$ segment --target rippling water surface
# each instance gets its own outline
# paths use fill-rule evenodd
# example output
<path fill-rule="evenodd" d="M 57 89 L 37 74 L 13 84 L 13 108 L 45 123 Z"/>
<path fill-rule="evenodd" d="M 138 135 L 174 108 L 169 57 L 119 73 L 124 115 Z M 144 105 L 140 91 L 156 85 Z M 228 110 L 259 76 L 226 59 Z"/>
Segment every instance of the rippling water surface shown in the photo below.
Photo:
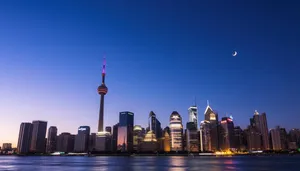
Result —
<path fill-rule="evenodd" d="M 246 171 L 250 170 L 257 171 L 300 171 L 300 156 L 274 156 L 270 157 L 264 156 L 246 156 L 224 157 L 146 157 L 80 157 L 36 157 L 30 156 L 26 157 L 6 156 L 0 156 L 0 170 L 33 171 L 43 170 L 63 171 L 67 170 L 74 171 L 108 171 L 106 170 L 113 171 L 144 171 L 148 170 L 163 171 L 183 171 L 187 170 L 196 171 L 231 171 L 237 170 Z"/>

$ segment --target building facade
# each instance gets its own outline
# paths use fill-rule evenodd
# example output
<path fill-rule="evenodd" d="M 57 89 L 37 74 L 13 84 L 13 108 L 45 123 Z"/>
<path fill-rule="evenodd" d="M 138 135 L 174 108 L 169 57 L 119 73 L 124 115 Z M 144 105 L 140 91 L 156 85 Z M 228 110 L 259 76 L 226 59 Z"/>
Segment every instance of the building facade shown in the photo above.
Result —
<path fill-rule="evenodd" d="M 89 151 L 96 151 L 95 147 L 96 143 L 96 133 L 91 133 L 89 137 Z"/>
<path fill-rule="evenodd" d="M 210 132 L 211 134 L 210 127 L 210 122 L 205 120 L 203 121 L 201 121 L 200 126 L 200 151 L 203 152 L 208 152 L 212 151 L 211 146 L 211 139 Z"/>
<path fill-rule="evenodd" d="M 199 152 L 199 136 L 198 132 L 197 127 L 195 124 L 195 122 L 188 122 L 186 126 L 186 151 L 191 152 Z"/>
<path fill-rule="evenodd" d="M 149 124 L 148 131 L 151 130 L 152 130 L 154 134 L 155 134 L 157 139 L 161 138 L 162 136 L 162 130 L 160 121 L 157 119 L 156 115 L 152 110 L 149 114 L 149 116 L 148 120 Z"/>
<path fill-rule="evenodd" d="M 105 127 L 105 132 L 107 132 L 111 134 L 112 134 L 112 127 L 108 126 Z"/>
<path fill-rule="evenodd" d="M 17 148 L 18 154 L 26 154 L 28 153 L 30 149 L 30 145 L 32 136 L 32 123 L 21 123 L 19 132 L 18 143 Z"/>
<path fill-rule="evenodd" d="M 12 144 L 10 143 L 3 143 L 2 148 L 1 150 L 4 151 L 11 151 L 12 149 Z"/>
<path fill-rule="evenodd" d="M 75 135 L 69 134 L 71 133 L 64 132 L 60 134 L 57 138 L 57 148 L 56 146 L 57 151 L 61 152 L 70 153 L 68 152 L 73 152 L 74 148 L 75 139 Z"/>
<path fill-rule="evenodd" d="M 218 117 L 218 113 L 211 108 L 208 104 L 204 113 L 205 119 L 207 121 L 209 121 L 210 129 L 210 135 L 211 147 L 211 151 L 217 151 L 219 148 L 219 128 Z"/>
<path fill-rule="evenodd" d="M 188 108 L 189 122 L 193 122 L 194 124 L 195 126 L 196 124 L 196 129 L 198 129 L 198 113 L 197 106 L 195 105 L 193 106 L 192 106 Z"/>
<path fill-rule="evenodd" d="M 270 149 L 269 142 L 269 135 L 267 121 L 266 113 L 259 114 L 256 110 L 254 113 L 252 123 L 253 121 L 252 126 L 255 126 L 258 131 L 260 132 L 262 143 L 262 150 L 268 150 Z"/>
<path fill-rule="evenodd" d="M 115 124 L 113 127 L 112 143 L 112 151 L 115 152 L 119 149 L 117 148 L 118 146 L 118 128 L 119 124 Z"/>
<path fill-rule="evenodd" d="M 282 150 L 280 136 L 280 128 L 278 127 L 274 128 L 276 129 L 271 129 L 270 132 L 271 139 L 272 145 L 272 149 L 276 151 L 281 150 Z"/>
<path fill-rule="evenodd" d="M 261 141 L 261 134 L 259 130 L 258 131 L 257 127 L 251 125 L 246 129 L 245 130 L 246 135 L 247 137 L 247 147 L 249 151 L 253 151 L 262 150 L 261 147 L 262 142 Z"/>
<path fill-rule="evenodd" d="M 182 119 L 178 112 L 174 110 L 170 116 L 170 122 L 169 126 L 170 130 L 171 146 L 171 151 L 182 151 L 183 149 L 183 130 Z"/>
<path fill-rule="evenodd" d="M 83 152 L 87 152 L 88 150 L 89 141 L 90 131 L 90 127 L 88 126 L 81 126 L 78 128 L 78 132 L 76 136 L 75 137 L 74 152 L 78 152 L 82 153 Z"/>
<path fill-rule="evenodd" d="M 139 125 L 135 125 L 133 131 L 133 149 L 134 151 L 138 151 L 140 150 L 140 146 L 143 140 L 145 135 L 143 134 L 143 130 L 141 126 Z"/>
<path fill-rule="evenodd" d="M 220 148 L 223 152 L 224 151 L 235 148 L 234 147 L 234 124 L 232 119 L 228 117 L 223 117 L 221 121 L 220 122 L 220 131 L 219 129 L 220 134 L 219 145 L 220 143 Z"/>
<path fill-rule="evenodd" d="M 134 113 L 128 111 L 124 111 L 119 113 L 119 119 L 118 134 L 118 138 L 117 142 L 118 150 L 124 152 L 132 152 L 133 150 L 133 135 L 134 117 Z"/>
<path fill-rule="evenodd" d="M 57 137 L 57 127 L 53 126 L 49 127 L 48 131 L 48 135 L 46 148 L 46 152 L 48 153 L 52 153 L 56 151 Z"/>
<path fill-rule="evenodd" d="M 47 123 L 48 122 L 44 121 L 37 120 L 32 122 L 32 137 L 31 142 L 30 151 L 34 153 L 44 153 L 45 151 L 45 140 L 47 128 Z"/>

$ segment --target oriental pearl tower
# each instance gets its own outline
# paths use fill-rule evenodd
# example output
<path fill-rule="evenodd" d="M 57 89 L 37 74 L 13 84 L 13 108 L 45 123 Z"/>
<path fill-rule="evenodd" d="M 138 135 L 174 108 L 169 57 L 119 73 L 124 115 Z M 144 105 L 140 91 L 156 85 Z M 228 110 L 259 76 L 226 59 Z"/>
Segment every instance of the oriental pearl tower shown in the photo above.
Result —
<path fill-rule="evenodd" d="M 103 132 L 103 125 L 104 109 L 104 97 L 107 93 L 108 89 L 105 84 L 105 77 L 106 73 L 105 70 L 106 62 L 105 55 L 103 60 L 102 77 L 102 82 L 100 86 L 99 86 L 97 90 L 99 95 L 100 95 L 101 99 L 100 100 L 100 106 L 99 115 L 98 128 L 98 132 Z"/>

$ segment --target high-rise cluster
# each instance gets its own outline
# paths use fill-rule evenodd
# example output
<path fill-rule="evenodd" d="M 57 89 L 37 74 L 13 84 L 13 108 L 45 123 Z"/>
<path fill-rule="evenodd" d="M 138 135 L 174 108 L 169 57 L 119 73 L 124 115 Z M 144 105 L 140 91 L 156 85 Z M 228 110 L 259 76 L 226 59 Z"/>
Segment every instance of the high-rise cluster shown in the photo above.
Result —
<path fill-rule="evenodd" d="M 140 125 L 134 125 L 134 113 L 129 111 L 123 111 L 118 113 L 119 122 L 112 127 L 108 126 L 104 128 L 104 98 L 108 91 L 105 82 L 106 70 L 105 72 L 106 62 L 104 57 L 102 73 L 102 81 L 97 90 L 100 97 L 100 103 L 98 125 L 97 133 L 91 133 L 89 126 L 79 126 L 76 135 L 67 132 L 63 132 L 58 135 L 58 129 L 54 126 L 49 127 L 47 140 L 46 136 L 47 122 L 38 120 L 31 123 L 21 123 L 18 142 L 17 150 L 19 154 L 38 153 L 52 153 L 57 152 L 64 153 L 77 152 L 75 153 L 98 152 L 130 152 L 140 153 L 145 152 L 181 152 L 186 151 L 190 153 L 226 151 L 247 151 L 270 150 L 280 150 L 297 149 L 300 145 L 300 129 L 293 129 L 288 133 L 285 128 L 277 127 L 269 131 L 268 129 L 266 113 L 259 113 L 255 111 L 248 127 L 243 130 L 240 126 L 235 126 L 232 115 L 223 117 L 219 120 L 219 113 L 210 106 L 208 102 L 203 116 L 203 120 L 199 122 L 198 109 L 196 104 L 187 109 L 188 117 L 188 121 L 184 127 L 182 120 L 182 116 L 176 111 L 170 112 L 169 119 L 169 125 L 163 129 L 157 115 L 151 110 L 148 115 L 148 124 L 145 129 Z M 11 148 L 11 144 L 4 143 L 3 148 L 7 149 Z"/>

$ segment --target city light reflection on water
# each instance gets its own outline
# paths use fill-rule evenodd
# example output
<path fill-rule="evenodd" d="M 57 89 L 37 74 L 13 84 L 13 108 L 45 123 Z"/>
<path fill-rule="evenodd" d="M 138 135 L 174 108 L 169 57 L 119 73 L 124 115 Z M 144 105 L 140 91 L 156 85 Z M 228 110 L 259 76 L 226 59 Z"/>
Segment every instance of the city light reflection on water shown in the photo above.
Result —
<path fill-rule="evenodd" d="M 220 171 L 243 170 L 253 170 L 257 171 L 264 170 L 280 171 L 285 170 L 294 171 L 298 171 L 300 166 L 299 160 L 300 156 L 276 156 L 268 157 L 269 156 L 262 157 L 252 156 L 218 157 L 181 157 L 177 156 L 171 157 L 158 157 L 154 156 L 150 157 L 90 157 L 30 157 L 0 156 L 0 170 L 15 171 L 23 171 L 54 170 L 65 171 L 69 170 L 74 171 L 123 171 L 145 171 L 149 170 L 162 171 L 183 171 L 187 170 L 196 171 Z"/>

